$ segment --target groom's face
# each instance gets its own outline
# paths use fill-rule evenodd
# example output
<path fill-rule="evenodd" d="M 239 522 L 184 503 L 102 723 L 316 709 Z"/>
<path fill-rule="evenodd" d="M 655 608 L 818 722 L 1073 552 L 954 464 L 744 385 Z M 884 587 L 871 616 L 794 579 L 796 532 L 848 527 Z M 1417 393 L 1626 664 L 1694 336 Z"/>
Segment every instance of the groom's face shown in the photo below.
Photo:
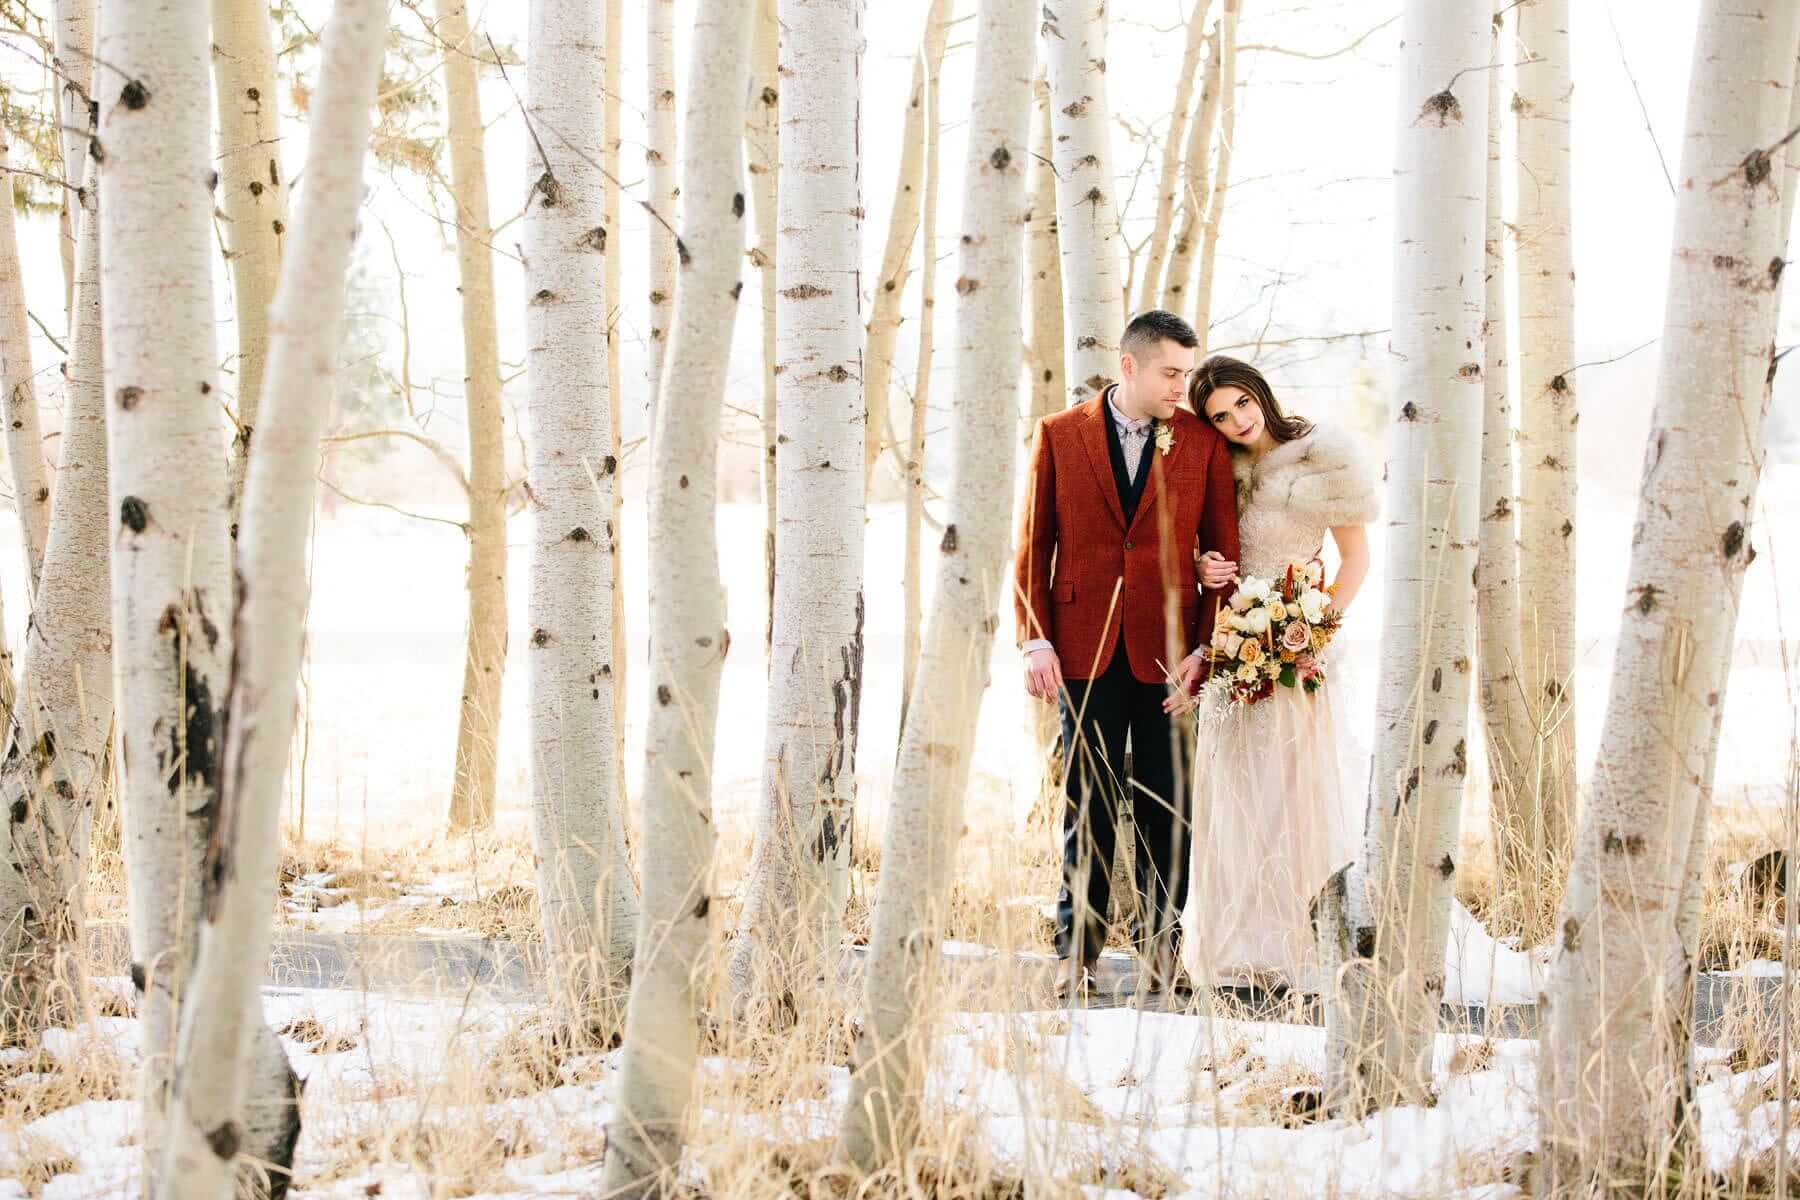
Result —
<path fill-rule="evenodd" d="M 1160 339 L 1141 357 L 1128 353 L 1121 357 L 1121 374 L 1132 395 L 1133 406 L 1143 415 L 1162 420 L 1169 420 L 1185 396 L 1189 377 L 1196 364 L 1196 348 L 1182 346 L 1168 339 Z"/>

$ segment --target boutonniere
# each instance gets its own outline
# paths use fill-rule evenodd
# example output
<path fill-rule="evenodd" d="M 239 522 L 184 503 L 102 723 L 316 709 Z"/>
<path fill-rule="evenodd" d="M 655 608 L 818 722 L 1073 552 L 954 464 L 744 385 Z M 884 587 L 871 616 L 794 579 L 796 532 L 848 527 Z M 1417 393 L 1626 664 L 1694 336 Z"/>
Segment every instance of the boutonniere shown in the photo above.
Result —
<path fill-rule="evenodd" d="M 1155 426 L 1154 435 L 1155 443 L 1161 455 L 1167 457 L 1174 445 L 1172 426 L 1168 423 L 1158 421 Z"/>

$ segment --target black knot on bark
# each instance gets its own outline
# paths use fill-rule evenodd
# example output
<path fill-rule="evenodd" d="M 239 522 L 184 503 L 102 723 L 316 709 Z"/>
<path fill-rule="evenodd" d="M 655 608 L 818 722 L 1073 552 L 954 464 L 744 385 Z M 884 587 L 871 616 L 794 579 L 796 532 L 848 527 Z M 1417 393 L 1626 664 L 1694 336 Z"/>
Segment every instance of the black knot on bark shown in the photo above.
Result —
<path fill-rule="evenodd" d="M 691 264 L 691 255 L 686 246 L 684 241 L 678 237 L 676 240 L 676 248 L 679 261 L 681 265 L 685 266 Z"/>
<path fill-rule="evenodd" d="M 1733 521 L 1726 529 L 1722 539 L 1722 546 L 1725 557 L 1729 560 L 1736 557 L 1743 549 L 1746 531 L 1744 525 L 1741 521 Z"/>
<path fill-rule="evenodd" d="M 609 454 L 604 457 L 602 464 L 602 474 L 610 476 L 616 473 L 618 460 L 615 456 Z"/>
<path fill-rule="evenodd" d="M 546 207 L 552 207 L 558 204 L 560 197 L 560 187 L 552 172 L 546 169 L 533 184 L 533 191 L 541 195 L 541 203 Z"/>
<path fill-rule="evenodd" d="M 1421 107 L 1417 124 L 1434 120 L 1439 127 L 1445 127 L 1453 123 L 1460 125 L 1463 121 L 1463 114 L 1460 103 L 1448 88 L 1428 98 Z"/>
<path fill-rule="evenodd" d="M 959 543 L 956 524 L 948 524 L 945 529 L 940 548 L 943 553 L 952 553 L 956 551 Z"/>
<path fill-rule="evenodd" d="M 540 648 L 548 644 L 551 639 L 547 631 L 541 628 L 534 630 L 529 640 L 532 645 Z"/>
<path fill-rule="evenodd" d="M 141 110 L 146 106 L 150 98 L 150 93 L 140 80 L 132 79 L 126 83 L 121 91 L 120 100 L 128 109 Z"/>
<path fill-rule="evenodd" d="M 1453 874 L 1455 870 L 1455 866 L 1452 856 L 1447 852 L 1438 865 L 1438 869 L 1440 876 L 1446 879 L 1450 878 Z"/>
<path fill-rule="evenodd" d="M 1004 170 L 1010 165 L 1012 158 L 1010 151 L 1003 145 L 995 149 L 991 155 L 989 160 L 992 167 L 997 170 Z"/>
<path fill-rule="evenodd" d="M 147 526 L 147 507 L 141 499 L 129 495 L 122 500 L 120 508 L 120 518 L 123 525 L 134 533 L 142 533 Z"/>
<path fill-rule="evenodd" d="M 732 201 L 732 213 L 735 218 L 742 218 L 746 209 L 745 199 L 744 195 L 741 191 L 734 193 Z"/>
<path fill-rule="evenodd" d="M 1659 591 L 1655 586 L 1647 584 L 1640 588 L 1638 598 L 1633 605 L 1643 617 L 1650 615 L 1656 605 Z"/>
<path fill-rule="evenodd" d="M 213 1152 L 220 1160 L 229 1161 L 236 1157 L 241 1140 L 241 1131 L 234 1121 L 227 1120 L 207 1133 L 206 1139 Z"/>
<path fill-rule="evenodd" d="M 1576 918 L 1570 917 L 1564 923 L 1562 929 L 1562 943 L 1564 951 L 1574 951 L 1579 948 L 1580 940 L 1581 924 Z"/>
<path fill-rule="evenodd" d="M 119 406 L 126 411 L 130 411 L 134 409 L 141 399 L 144 393 L 142 388 L 134 385 L 127 385 L 118 389 L 117 396 Z"/>
<path fill-rule="evenodd" d="M 730 294 L 734 302 L 740 299 L 743 285 L 741 280 L 734 283 Z"/>
<path fill-rule="evenodd" d="M 579 543 L 591 542 L 593 536 L 583 527 L 577 526 L 566 535 L 567 540 Z"/>
<path fill-rule="evenodd" d="M 979 280 L 964 276 L 958 278 L 954 286 L 956 291 L 959 295 L 968 295 L 980 287 Z"/>
<path fill-rule="evenodd" d="M 1401 408 L 1400 413 L 1401 419 L 1407 421 L 1414 421 L 1418 419 L 1419 411 L 1415 403 L 1411 401 L 1406 401 Z"/>
<path fill-rule="evenodd" d="M 659 705 L 666 706 L 670 704 L 672 700 L 672 690 L 666 685 L 659 685 L 656 690 L 656 694 Z"/>
<path fill-rule="evenodd" d="M 764 105 L 774 107 L 778 102 L 778 93 L 774 87 L 766 86 L 761 90 L 760 99 Z"/>
<path fill-rule="evenodd" d="M 144 964 L 137 962 L 132 962 L 129 968 L 129 975 L 135 990 L 139 993 L 145 992 L 147 984 L 147 976 Z"/>
<path fill-rule="evenodd" d="M 708 914 L 710 907 L 710 897 L 702 894 L 698 899 L 691 913 L 695 919 L 704 919 Z"/>
<path fill-rule="evenodd" d="M 1552 377 L 1550 384 L 1551 390 L 1559 394 L 1568 392 L 1568 383 L 1565 375 L 1560 373 Z"/>
<path fill-rule="evenodd" d="M 1757 186 L 1767 181 L 1772 171 L 1771 160 L 1766 152 L 1759 148 L 1752 151 L 1745 159 L 1743 165 L 1745 181 L 1751 187 Z"/>

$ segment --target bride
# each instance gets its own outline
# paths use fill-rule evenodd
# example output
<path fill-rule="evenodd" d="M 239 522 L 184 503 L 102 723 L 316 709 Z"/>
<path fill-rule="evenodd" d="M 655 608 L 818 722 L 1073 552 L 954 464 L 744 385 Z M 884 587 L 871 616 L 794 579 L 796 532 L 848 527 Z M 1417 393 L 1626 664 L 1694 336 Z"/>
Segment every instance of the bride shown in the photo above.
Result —
<path fill-rule="evenodd" d="M 1200 691 L 1194 776 L 1192 887 L 1182 919 L 1184 967 L 1197 984 L 1317 990 L 1310 978 L 1316 966 L 1309 903 L 1332 872 L 1353 857 L 1362 796 L 1341 727 L 1345 697 L 1335 694 L 1327 664 L 1327 684 L 1315 691 L 1282 686 L 1254 705 L 1235 702 L 1219 687 Z M 1330 590 L 1340 614 L 1350 607 L 1368 574 L 1370 557 L 1365 525 L 1377 515 L 1376 492 L 1353 434 L 1284 414 L 1268 383 L 1254 366 L 1216 355 L 1198 367 L 1189 391 L 1193 410 L 1230 441 L 1238 501 L 1242 563 L 1225 563 L 1209 552 L 1202 571 L 1279 579 L 1290 566 L 1321 560 L 1325 534 L 1329 530 L 1341 563 Z"/>

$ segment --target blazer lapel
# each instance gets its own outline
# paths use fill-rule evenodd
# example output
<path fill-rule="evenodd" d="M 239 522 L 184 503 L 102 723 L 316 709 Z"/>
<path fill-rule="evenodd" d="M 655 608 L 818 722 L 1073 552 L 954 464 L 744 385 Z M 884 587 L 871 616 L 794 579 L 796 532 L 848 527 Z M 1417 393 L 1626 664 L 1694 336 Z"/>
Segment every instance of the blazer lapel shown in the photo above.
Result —
<path fill-rule="evenodd" d="M 1105 393 L 1098 397 L 1087 403 L 1081 429 L 1081 436 L 1098 490 L 1102 493 L 1115 520 L 1122 530 L 1127 526 L 1113 471 L 1106 427 Z"/>
<path fill-rule="evenodd" d="M 1180 438 L 1172 444 L 1168 455 L 1164 455 L 1156 443 L 1155 434 L 1156 429 L 1174 422 L 1158 422 L 1153 428 L 1152 435 L 1143 452 L 1149 459 L 1148 477 L 1145 482 L 1136 507 L 1133 524 L 1147 512 L 1152 511 L 1163 479 L 1165 460 L 1181 453 Z"/>

